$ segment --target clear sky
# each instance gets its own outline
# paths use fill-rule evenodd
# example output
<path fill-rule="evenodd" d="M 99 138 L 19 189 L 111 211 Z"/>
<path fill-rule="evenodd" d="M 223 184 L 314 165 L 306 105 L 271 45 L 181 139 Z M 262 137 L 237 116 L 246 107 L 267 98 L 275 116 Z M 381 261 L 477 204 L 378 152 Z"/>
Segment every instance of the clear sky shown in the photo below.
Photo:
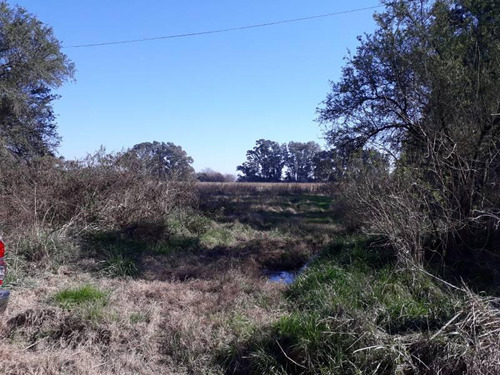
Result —
<path fill-rule="evenodd" d="M 354 50 L 357 45 L 356 36 L 374 30 L 373 9 L 359 12 L 275 26 L 185 38 L 86 48 L 69 48 L 63 50 L 77 66 L 76 82 L 67 84 L 57 92 L 62 96 L 55 104 L 59 132 L 63 139 L 59 153 L 69 159 L 82 157 L 104 145 L 108 151 L 118 151 L 144 141 L 172 142 L 181 146 L 195 159 L 194 166 L 197 171 L 207 167 L 226 173 L 235 173 L 235 168 L 245 160 L 245 153 L 261 138 L 282 142 L 313 140 L 323 145 L 322 130 L 314 120 L 316 108 L 324 100 L 329 89 L 329 81 L 338 79 L 348 49 Z M 65 46 L 82 44 L 144 38 L 243 26 L 349 10 L 379 5 L 377 0 L 326 1 L 280 0 L 162 0 L 93 0 L 79 1 L 57 0 L 20 0 L 16 3 L 23 6 L 45 23 L 53 27 L 56 36 Z"/>

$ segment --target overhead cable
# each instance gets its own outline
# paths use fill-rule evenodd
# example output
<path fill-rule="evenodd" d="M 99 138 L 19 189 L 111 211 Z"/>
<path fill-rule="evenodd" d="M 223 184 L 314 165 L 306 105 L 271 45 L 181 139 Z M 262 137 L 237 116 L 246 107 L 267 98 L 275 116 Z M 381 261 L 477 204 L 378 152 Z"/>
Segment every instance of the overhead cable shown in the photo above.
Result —
<path fill-rule="evenodd" d="M 115 41 L 96 43 L 94 43 L 64 46 L 61 48 L 82 48 L 103 46 L 136 43 L 152 41 L 179 38 L 191 37 L 210 34 L 222 33 L 242 30 L 265 27 L 288 23 L 298 22 L 322 18 L 363 11 L 384 7 L 382 5 L 368 7 L 355 9 L 330 13 L 306 17 L 271 22 L 251 25 L 222 29 L 188 33 L 145 38 L 128 40 Z"/>

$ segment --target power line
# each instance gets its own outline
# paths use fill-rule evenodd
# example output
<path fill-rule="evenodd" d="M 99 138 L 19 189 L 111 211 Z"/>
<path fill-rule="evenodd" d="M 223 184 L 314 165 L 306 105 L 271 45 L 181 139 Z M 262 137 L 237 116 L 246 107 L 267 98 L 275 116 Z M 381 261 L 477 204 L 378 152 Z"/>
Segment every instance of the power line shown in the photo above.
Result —
<path fill-rule="evenodd" d="M 190 37 L 202 35 L 221 33 L 249 29 L 258 28 L 276 25 L 310 20 L 357 12 L 384 7 L 381 5 L 350 10 L 305 17 L 271 22 L 224 29 L 213 30 L 189 33 L 146 38 L 129 40 L 116 41 L 97 43 L 64 46 L 61 48 L 82 48 L 102 46 L 122 44 L 138 43 L 143 42 L 179 38 Z"/>

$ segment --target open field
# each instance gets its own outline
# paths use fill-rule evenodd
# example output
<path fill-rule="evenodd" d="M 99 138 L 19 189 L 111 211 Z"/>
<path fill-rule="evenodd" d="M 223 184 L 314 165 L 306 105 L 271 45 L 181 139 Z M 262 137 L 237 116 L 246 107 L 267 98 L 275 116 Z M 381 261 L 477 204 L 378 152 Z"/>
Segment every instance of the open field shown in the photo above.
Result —
<path fill-rule="evenodd" d="M 500 0 L 396 0 L 370 4 L 313 4 L 289 1 L 286 8 L 251 2 L 233 12 L 228 3 L 159 1 L 139 7 L 109 2 L 72 2 L 70 6 L 30 1 L 29 8 L 0 0 L 0 375 L 154 375 L 500 375 Z M 71 94 L 60 117 L 55 106 L 64 82 L 84 81 Z M 337 72 L 323 100 L 312 108 L 304 108 L 316 97 L 329 66 Z M 156 37 L 153 31 L 170 17 L 176 26 L 197 29 Z M 313 112 L 317 130 L 301 126 Z M 333 16 L 327 28 L 310 26 Z M 262 12 L 274 22 L 251 20 Z M 327 51 L 330 37 L 335 38 L 333 54 Z M 200 14 L 217 15 L 197 23 Z M 342 65 L 337 52 L 347 49 Z M 215 25 L 229 18 L 233 26 Z"/>
<path fill-rule="evenodd" d="M 293 194 L 323 194 L 331 190 L 331 185 L 324 183 L 295 183 L 279 182 L 273 183 L 267 182 L 263 183 L 257 182 L 197 182 L 197 188 L 202 194 L 205 193 L 213 194 L 214 192 L 218 192 L 222 194 L 255 194 L 264 193 L 276 195 Z"/>
<path fill-rule="evenodd" d="M 259 189 L 260 184 L 203 184 L 198 193 L 198 209 L 172 212 L 167 220 L 168 236 L 158 237 L 159 228 L 143 226 L 128 232 L 89 232 L 77 242 L 58 233 L 31 238 L 32 243 L 15 245 L 10 255 L 11 272 L 7 283 L 12 290 L 12 300 L 0 327 L 0 374 L 227 374 L 494 374 L 499 368 L 500 317 L 494 301 L 479 297 L 464 287 L 457 288 L 421 270 L 400 266 L 394 253 L 377 239 L 346 234 L 338 218 L 336 200 L 307 186 L 283 189 L 281 184 Z M 27 248 L 44 248 L 53 259 L 47 266 L 33 258 L 28 267 L 26 261 Z M 307 268 L 300 273 L 292 284 L 270 282 L 269 275 L 285 271 L 294 276 L 307 262 Z"/>
<path fill-rule="evenodd" d="M 199 211 L 179 211 L 171 215 L 167 224 L 170 229 L 168 237 L 160 241 L 154 233 L 158 228 L 136 228 L 133 233 L 99 232 L 86 234 L 81 241 L 74 241 L 60 233 L 42 234 L 35 238 L 37 243 L 18 243 L 9 254 L 10 273 L 7 285 L 12 291 L 12 300 L 0 327 L 0 372 L 7 374 L 110 374 L 118 373 L 164 374 L 215 374 L 228 372 L 225 359 L 235 343 L 250 339 L 253 332 L 272 323 L 285 314 L 287 302 L 283 295 L 285 284 L 268 282 L 266 271 L 296 270 L 333 238 L 340 228 L 329 216 L 331 197 L 313 194 L 307 189 L 308 195 L 267 188 L 263 191 L 252 189 L 250 193 L 231 190 L 233 194 L 214 190 L 200 192 Z M 27 266 L 25 253 L 37 247 L 47 249 L 54 261 L 49 266 L 35 260 Z"/>

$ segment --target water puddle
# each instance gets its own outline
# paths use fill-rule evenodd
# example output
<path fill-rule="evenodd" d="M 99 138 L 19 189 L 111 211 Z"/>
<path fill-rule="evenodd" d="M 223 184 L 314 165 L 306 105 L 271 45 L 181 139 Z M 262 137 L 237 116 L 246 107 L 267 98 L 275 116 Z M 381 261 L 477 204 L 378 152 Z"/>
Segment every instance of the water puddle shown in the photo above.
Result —
<path fill-rule="evenodd" d="M 281 270 L 283 271 L 265 271 L 264 273 L 268 278 L 269 281 L 272 282 L 282 283 L 289 284 L 293 283 L 298 274 L 298 270 L 292 271 L 285 271 Z"/>
<path fill-rule="evenodd" d="M 308 260 L 300 269 L 296 270 L 282 270 L 276 271 L 266 270 L 263 274 L 267 276 L 269 281 L 272 282 L 283 283 L 288 285 L 294 282 L 295 280 L 308 266 L 317 256 L 315 255 Z"/>

